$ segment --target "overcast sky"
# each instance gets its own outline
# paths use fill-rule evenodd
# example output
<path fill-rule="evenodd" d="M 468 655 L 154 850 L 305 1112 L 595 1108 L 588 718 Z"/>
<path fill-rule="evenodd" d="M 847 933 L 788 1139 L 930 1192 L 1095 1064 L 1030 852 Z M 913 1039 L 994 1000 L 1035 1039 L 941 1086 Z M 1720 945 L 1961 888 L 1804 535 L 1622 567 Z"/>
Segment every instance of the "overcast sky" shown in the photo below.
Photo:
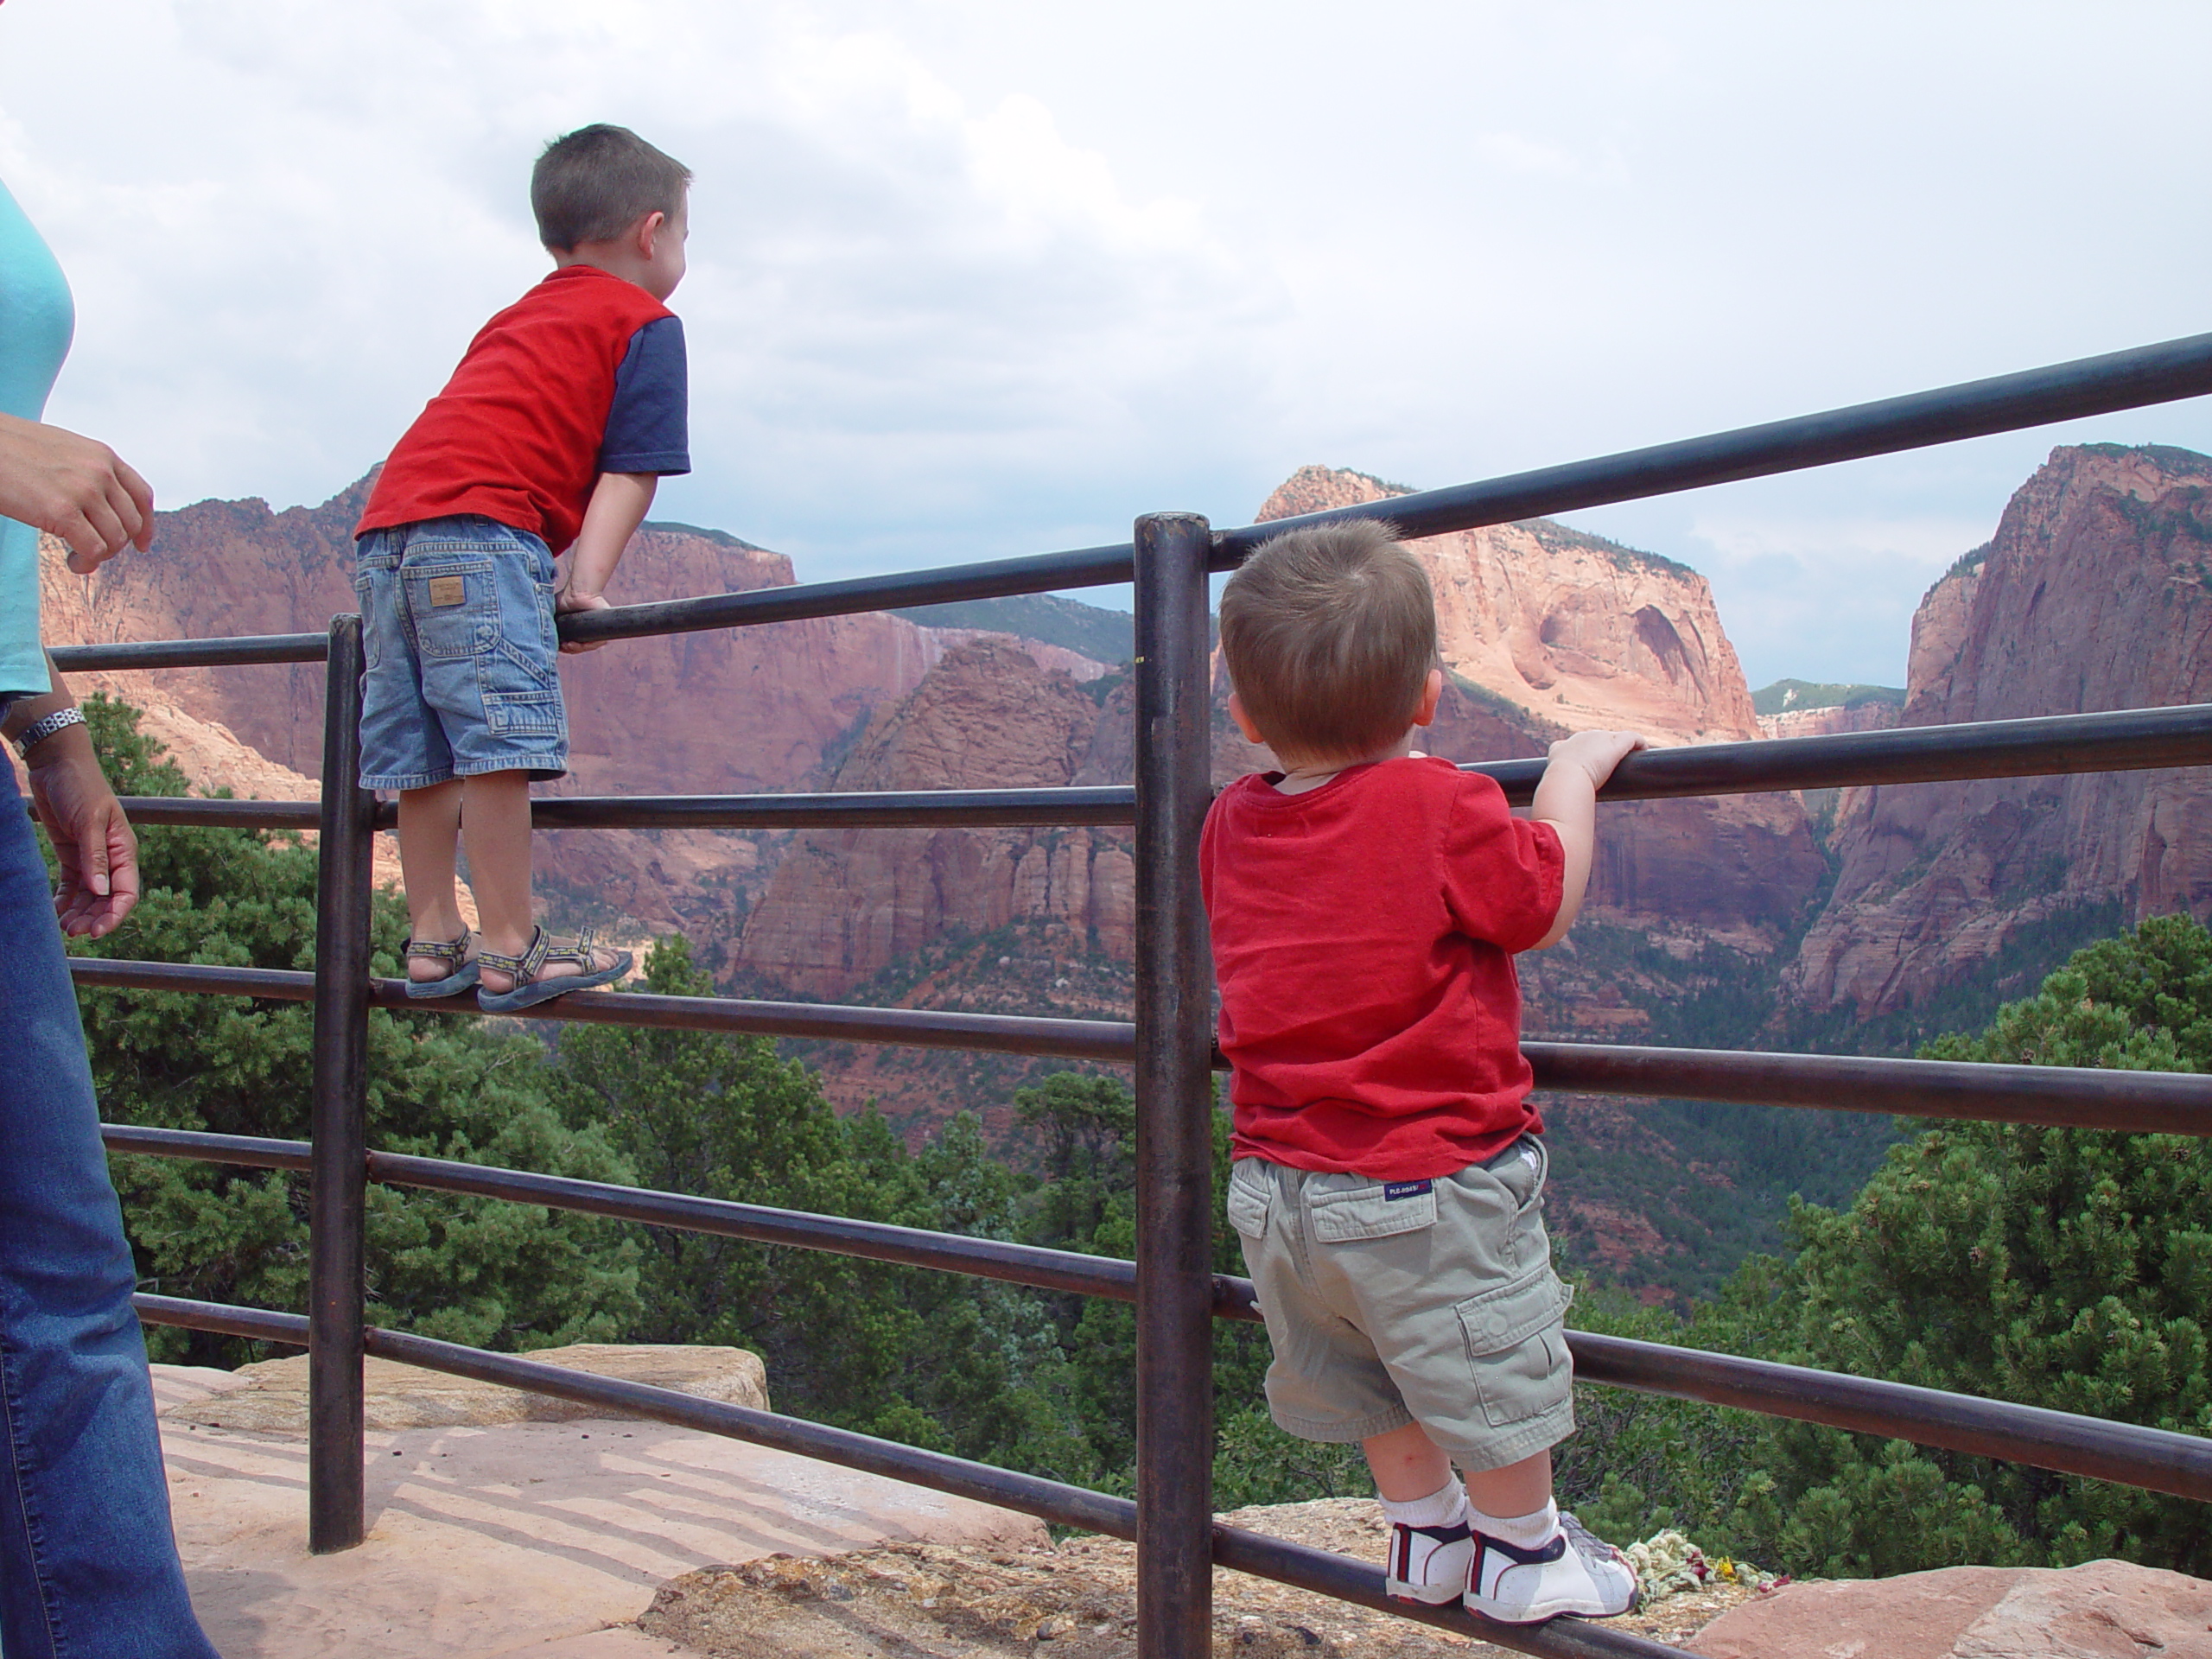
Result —
<path fill-rule="evenodd" d="M 50 415 L 114 442 L 173 505 L 210 495 L 320 502 L 381 457 L 483 321 L 543 270 L 525 204 L 528 165 L 546 137 L 595 118 L 630 124 L 696 169 L 690 276 L 675 298 L 691 343 L 695 475 L 666 484 L 655 515 L 720 527 L 791 554 L 806 580 L 1122 540 L 1136 512 L 1184 507 L 1240 524 L 1292 468 L 1315 461 L 1429 487 L 2206 331 L 2212 226 L 2202 194 L 2212 115 L 2195 71 L 2212 48 L 2205 4 L 1484 4 L 1473 0 L 1130 0 L 1082 7 L 1028 0 L 9 0 L 0 13 L 0 174 L 59 251 L 79 300 L 78 341 Z M 2056 442 L 2156 441 L 2212 451 L 2212 400 L 1578 515 L 1573 522 L 1693 564 L 1710 578 L 1749 677 L 1901 682 L 1910 610 L 1948 562 L 1988 537 L 2006 499 Z"/>

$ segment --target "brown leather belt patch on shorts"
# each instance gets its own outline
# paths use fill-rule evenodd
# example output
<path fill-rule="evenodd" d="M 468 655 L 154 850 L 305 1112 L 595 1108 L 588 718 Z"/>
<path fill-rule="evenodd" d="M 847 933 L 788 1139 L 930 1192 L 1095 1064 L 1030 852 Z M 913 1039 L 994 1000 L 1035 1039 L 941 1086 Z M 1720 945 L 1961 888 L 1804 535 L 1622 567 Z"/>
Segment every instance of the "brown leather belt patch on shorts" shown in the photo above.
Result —
<path fill-rule="evenodd" d="M 466 601 L 466 579 L 459 575 L 433 577 L 428 584 L 430 604 L 435 608 L 465 604 Z"/>

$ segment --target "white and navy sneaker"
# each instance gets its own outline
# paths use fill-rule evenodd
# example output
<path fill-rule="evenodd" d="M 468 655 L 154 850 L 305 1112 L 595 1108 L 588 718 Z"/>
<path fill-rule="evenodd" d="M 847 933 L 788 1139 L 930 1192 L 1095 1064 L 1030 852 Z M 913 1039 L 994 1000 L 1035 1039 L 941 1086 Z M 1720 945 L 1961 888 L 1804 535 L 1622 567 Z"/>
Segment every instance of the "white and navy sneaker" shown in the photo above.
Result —
<path fill-rule="evenodd" d="M 1461 1598 L 1466 1588 L 1475 1548 L 1470 1527 L 1465 1521 L 1444 1526 L 1418 1526 L 1395 1522 L 1387 1570 L 1387 1592 L 1394 1599 L 1442 1606 Z"/>
<path fill-rule="evenodd" d="M 1621 1552 L 1590 1534 L 1572 1514 L 1561 1513 L 1559 1530 L 1546 1545 L 1533 1550 L 1519 1548 L 1478 1532 L 1472 1535 L 1473 1556 L 1464 1599 L 1466 1610 L 1505 1624 L 1535 1624 L 1565 1613 L 1593 1618 L 1612 1617 L 1632 1610 L 1638 1599 L 1638 1577 Z"/>

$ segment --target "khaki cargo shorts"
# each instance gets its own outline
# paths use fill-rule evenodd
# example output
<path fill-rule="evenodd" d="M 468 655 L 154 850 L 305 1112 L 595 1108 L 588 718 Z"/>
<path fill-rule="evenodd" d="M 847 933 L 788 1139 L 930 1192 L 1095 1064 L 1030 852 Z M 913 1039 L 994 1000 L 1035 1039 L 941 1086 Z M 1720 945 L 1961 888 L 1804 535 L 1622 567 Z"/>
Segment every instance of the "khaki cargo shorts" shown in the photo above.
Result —
<path fill-rule="evenodd" d="M 1226 1200 L 1274 1348 L 1265 1391 L 1274 1422 L 1301 1439 L 1340 1444 L 1362 1440 L 1417 1421 L 1464 1471 L 1503 1467 L 1557 1444 L 1573 1432 L 1572 1365 L 1562 1328 L 1571 1292 L 1553 1273 L 1541 1206 L 1548 1157 L 1539 1138 L 1526 1135 L 1491 1162 L 1427 1180 L 1385 1182 L 1354 1174 L 1300 1171 L 1250 1157 L 1236 1161 Z"/>

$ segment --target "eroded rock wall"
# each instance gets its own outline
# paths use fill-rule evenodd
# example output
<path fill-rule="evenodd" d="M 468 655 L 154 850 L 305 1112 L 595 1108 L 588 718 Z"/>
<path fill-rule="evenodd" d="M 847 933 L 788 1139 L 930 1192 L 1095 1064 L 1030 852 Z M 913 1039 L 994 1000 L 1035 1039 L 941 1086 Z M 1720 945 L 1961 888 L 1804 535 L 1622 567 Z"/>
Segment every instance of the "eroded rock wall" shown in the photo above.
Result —
<path fill-rule="evenodd" d="M 2202 771 L 2155 771 L 1853 790 L 1841 798 L 1834 842 L 1842 864 L 1832 898 L 1785 976 L 1786 993 L 1817 1010 L 1846 1005 L 1864 1017 L 1910 1007 L 1970 973 L 2031 925 L 2088 905 L 2117 901 L 2128 920 L 2180 910 L 2212 914 L 2212 792 Z M 1931 588 L 1916 619 L 1904 725 L 1920 726 L 2197 702 L 2212 696 L 2212 460 L 2178 448 L 2061 447 L 2012 499 L 1986 553 Z"/>

